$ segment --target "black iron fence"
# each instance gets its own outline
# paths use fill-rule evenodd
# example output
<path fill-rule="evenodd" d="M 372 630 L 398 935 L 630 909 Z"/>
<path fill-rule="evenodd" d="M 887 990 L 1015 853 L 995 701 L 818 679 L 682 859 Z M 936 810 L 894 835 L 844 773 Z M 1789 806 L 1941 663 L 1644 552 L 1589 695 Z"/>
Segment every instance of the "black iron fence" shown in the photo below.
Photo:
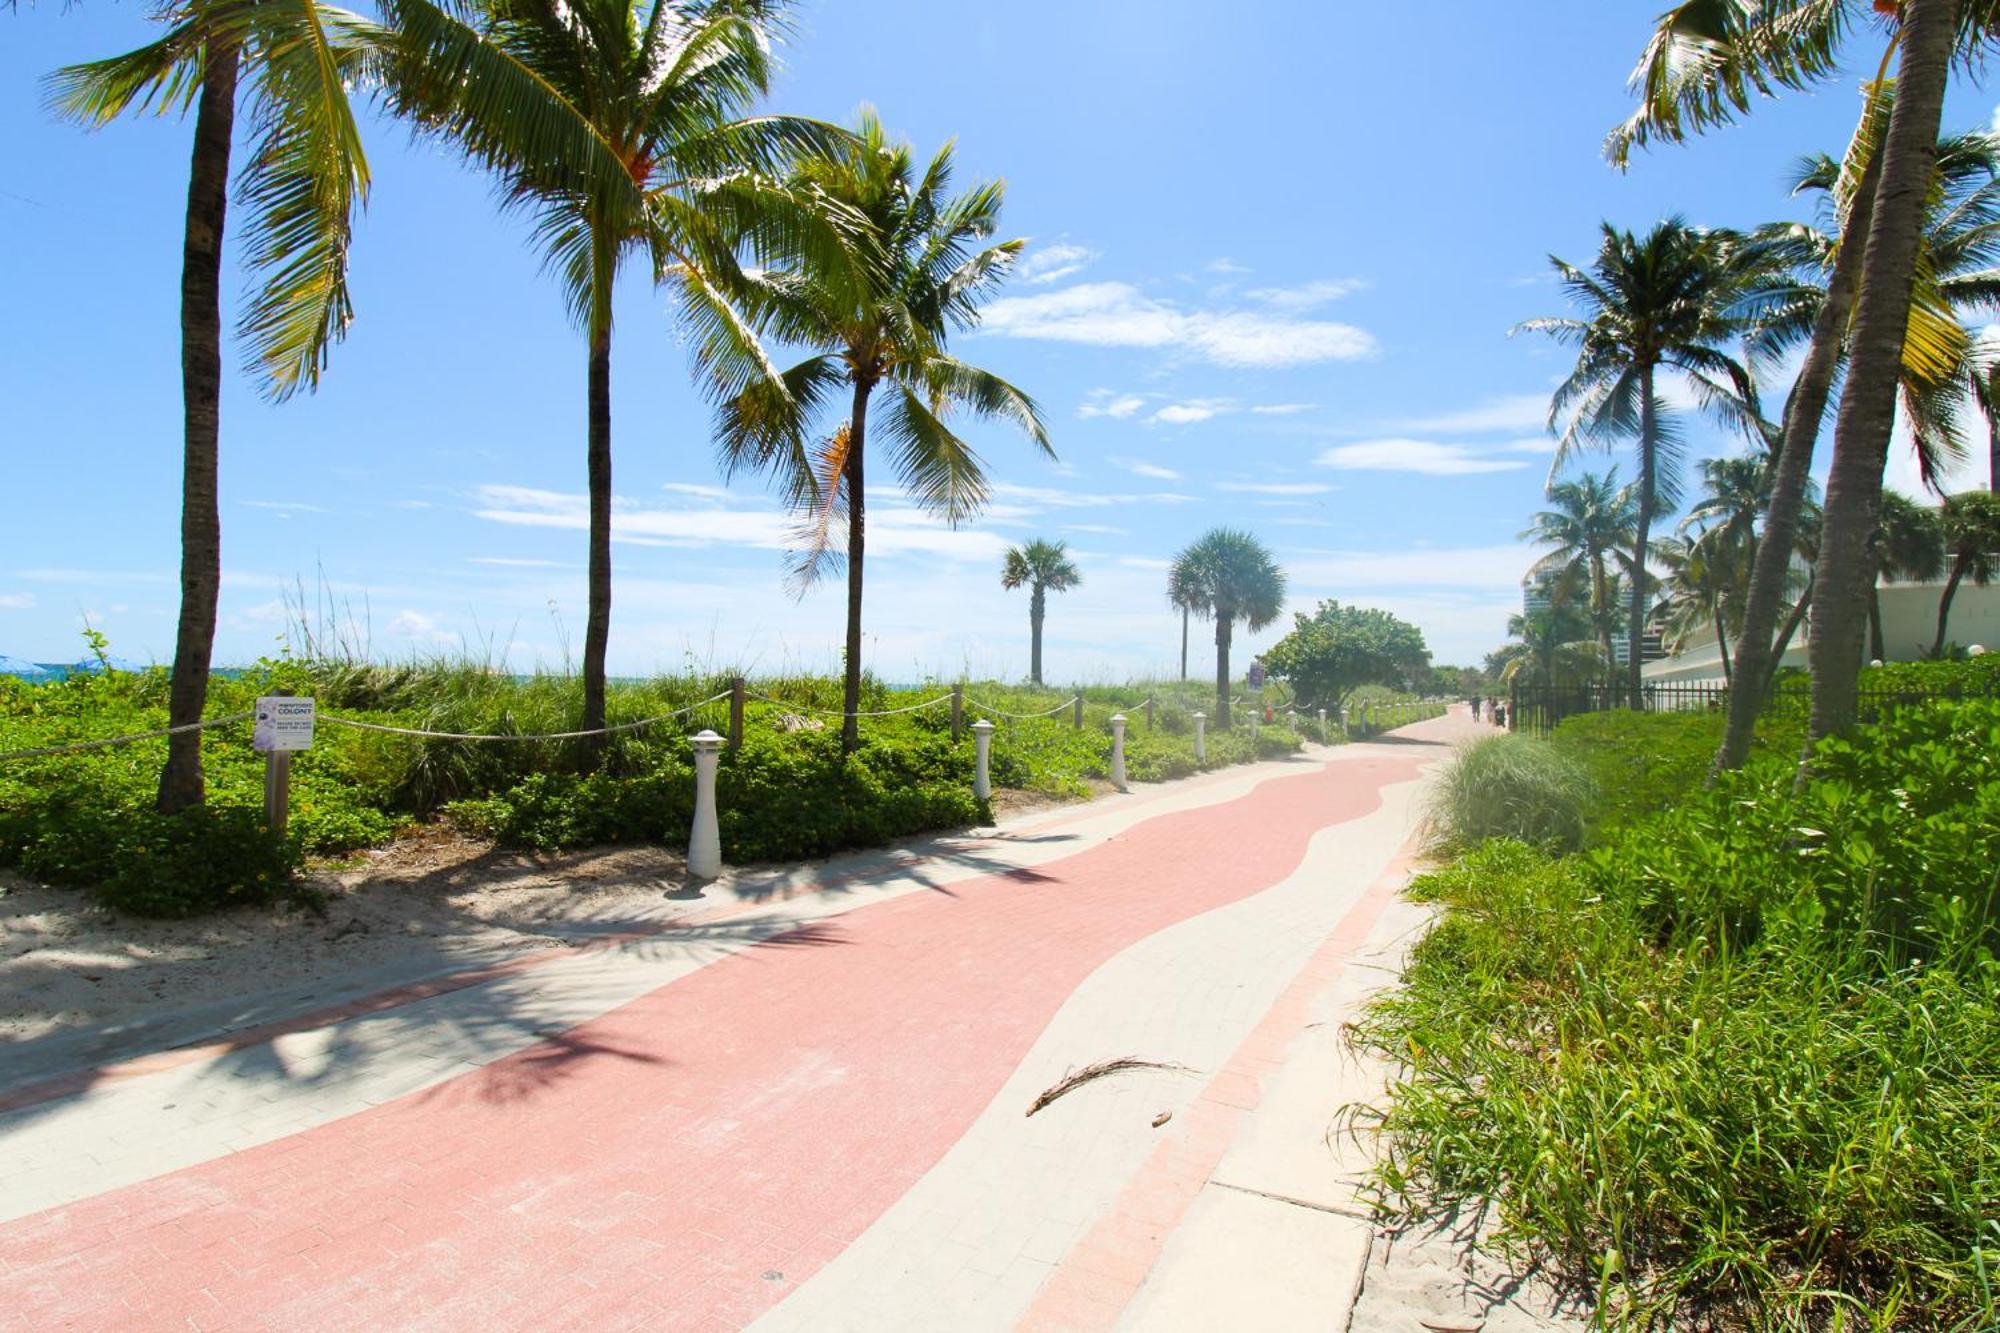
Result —
<path fill-rule="evenodd" d="M 1513 731 L 1544 737 L 1566 717 L 1625 708 L 1630 696 L 1624 684 L 1596 684 L 1516 685 L 1495 703 L 1507 710 L 1505 724 Z M 1718 682 L 1661 682 L 1642 685 L 1641 700 L 1646 712 L 1726 712 L 1730 688 Z M 1961 687 L 1928 690 L 1904 688 L 1859 690 L 1859 719 L 1866 723 L 1895 708 L 1969 697 L 1993 697 L 2000 688 L 1967 690 Z M 1810 687 L 1806 679 L 1790 680 L 1773 690 L 1761 710 L 1765 715 L 1806 717 L 1810 707 Z"/>

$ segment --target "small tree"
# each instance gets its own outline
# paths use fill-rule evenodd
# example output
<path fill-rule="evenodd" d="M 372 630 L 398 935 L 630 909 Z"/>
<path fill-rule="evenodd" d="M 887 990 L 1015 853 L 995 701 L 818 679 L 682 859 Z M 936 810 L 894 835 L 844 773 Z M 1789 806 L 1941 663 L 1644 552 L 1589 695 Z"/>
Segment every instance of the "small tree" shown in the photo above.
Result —
<path fill-rule="evenodd" d="M 2000 575 L 2000 497 L 1989 491 L 1970 491 L 1946 498 L 1941 513 L 1944 540 L 1951 557 L 1951 572 L 1940 599 L 1936 632 L 1930 656 L 1942 657 L 1946 647 L 1950 608 L 1962 581 L 1968 577 L 1981 588 Z"/>
<path fill-rule="evenodd" d="M 1412 689 L 1428 674 L 1430 654 L 1420 629 L 1384 610 L 1339 605 L 1338 601 L 1326 600 L 1311 615 L 1296 613 L 1293 629 L 1262 657 L 1271 674 L 1288 682 L 1297 694 L 1317 705 L 1340 701 L 1357 686 L 1374 683 L 1400 689 Z"/>
<path fill-rule="evenodd" d="M 1025 586 L 1030 588 L 1031 657 L 1030 680 L 1036 686 L 1042 685 L 1042 644 L 1047 591 L 1065 592 L 1081 584 L 1080 572 L 1066 554 L 1066 542 L 1038 540 L 1021 547 L 1010 547 L 1005 556 L 1001 578 L 1003 588 L 1013 590 Z"/>

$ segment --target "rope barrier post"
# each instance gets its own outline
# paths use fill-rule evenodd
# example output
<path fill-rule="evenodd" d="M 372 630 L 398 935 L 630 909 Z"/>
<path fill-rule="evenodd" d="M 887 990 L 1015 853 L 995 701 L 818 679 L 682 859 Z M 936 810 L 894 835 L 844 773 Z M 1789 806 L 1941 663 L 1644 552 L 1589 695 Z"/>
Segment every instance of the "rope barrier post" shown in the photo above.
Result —
<path fill-rule="evenodd" d="M 1206 754 L 1205 738 L 1206 714 L 1201 711 L 1195 711 L 1192 715 L 1194 730 L 1194 755 L 1198 764 L 1205 762 Z"/>
<path fill-rule="evenodd" d="M 1327 710 L 1322 707 L 1317 710 L 1318 726 L 1321 744 L 1330 744 L 1327 722 Z"/>
<path fill-rule="evenodd" d="M 951 708 L 951 731 L 953 742 L 956 743 L 961 737 L 963 726 L 963 685 L 953 685 L 950 698 Z"/>
<path fill-rule="evenodd" d="M 1118 790 L 1124 791 L 1128 788 L 1125 763 L 1124 738 L 1127 719 L 1121 714 L 1116 714 L 1110 720 L 1113 736 L 1113 745 L 1111 759 L 1110 780 Z"/>
<path fill-rule="evenodd" d="M 991 738 L 996 726 L 989 720 L 982 718 L 972 724 L 976 749 L 974 788 L 975 797 L 983 802 L 991 797 L 989 765 Z"/>
<path fill-rule="evenodd" d="M 1150 695 L 1144 704 L 1146 728 L 1150 734 L 1154 728 L 1154 720 L 1155 700 Z"/>
<path fill-rule="evenodd" d="M 720 751 L 725 739 L 710 729 L 705 729 L 691 738 L 694 750 L 696 771 L 696 803 L 687 858 L 689 874 L 696 879 L 713 879 L 720 873 L 721 863 L 716 795 L 716 779 Z"/>
<path fill-rule="evenodd" d="M 288 830 L 291 751 L 272 748 L 264 751 L 265 766 L 264 772 L 263 814 L 266 828 L 275 840 L 282 841 Z M 292 691 L 282 689 L 275 692 L 274 697 L 292 697 Z"/>
<path fill-rule="evenodd" d="M 743 739 L 744 717 L 747 684 L 743 676 L 738 675 L 731 678 L 728 748 L 732 753 L 740 749 Z"/>
<path fill-rule="evenodd" d="M 1083 697 L 1079 694 L 1073 699 L 1073 728 L 1080 731 L 1083 727 L 1084 705 Z"/>

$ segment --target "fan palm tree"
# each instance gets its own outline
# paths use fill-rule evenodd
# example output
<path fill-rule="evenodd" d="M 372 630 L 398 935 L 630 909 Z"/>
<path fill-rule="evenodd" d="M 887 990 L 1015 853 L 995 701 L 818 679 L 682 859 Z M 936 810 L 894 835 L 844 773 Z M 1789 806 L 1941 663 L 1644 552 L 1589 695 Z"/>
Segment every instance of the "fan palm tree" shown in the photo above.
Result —
<path fill-rule="evenodd" d="M 1880 611 L 1879 584 L 1884 581 L 1903 580 L 1927 583 L 1943 574 L 1948 550 L 1939 510 L 1920 504 L 1896 491 L 1885 489 L 1871 548 L 1875 559 L 1874 578 L 1868 591 L 1868 617 L 1870 656 L 1878 660 L 1887 657 Z"/>
<path fill-rule="evenodd" d="M 1779 0 L 1753 5 L 1727 0 L 1685 0 L 1662 14 L 1632 80 L 1641 104 L 1606 144 L 1613 161 L 1623 164 L 1631 147 L 1656 138 L 1677 142 L 1711 125 L 1726 123 L 1778 88 L 1805 89 L 1838 71 L 1845 37 L 1874 18 L 1890 35 L 1856 138 L 1880 136 L 1884 149 L 1869 153 L 1844 230 L 1847 240 L 1786 415 L 1764 563 L 1754 576 L 1745 632 L 1746 654 L 1762 656 L 1776 607 L 1814 437 L 1831 386 L 1838 346 L 1845 340 L 1853 357 L 1835 433 L 1835 458 L 1827 493 L 1813 650 L 1812 738 L 1845 728 L 1855 717 L 1864 597 L 1882 473 L 1894 417 L 1896 366 L 1901 359 L 1945 88 L 1954 56 L 1975 59 L 2000 31 L 2000 4 L 1992 0 L 1910 0 L 1864 7 L 1864 0 Z M 1735 767 L 1747 757 L 1758 702 L 1741 690 L 1732 697 L 1729 724 L 1715 766 Z M 1897 61 L 1895 106 L 1884 113 L 1882 93 L 1891 60 Z"/>
<path fill-rule="evenodd" d="M 1174 568 L 1186 570 L 1182 590 L 1200 614 L 1215 621 L 1216 667 L 1216 718 L 1221 728 L 1230 726 L 1229 698 L 1231 677 L 1229 661 L 1234 625 L 1239 619 L 1251 633 L 1269 626 L 1282 612 L 1288 579 L 1267 548 L 1248 532 L 1217 527 L 1178 554 Z"/>
<path fill-rule="evenodd" d="M 636 254 L 650 259 L 656 278 L 675 289 L 698 355 L 760 361 L 753 334 L 722 293 L 735 277 L 738 245 L 762 254 L 808 242 L 801 216 L 767 180 L 793 156 L 839 137 L 831 127 L 799 118 L 742 114 L 768 87 L 774 66 L 770 42 L 784 7 L 779 0 L 480 0 L 469 23 L 425 0 L 384 0 L 404 36 L 394 74 L 401 108 L 497 174 L 505 204 L 525 211 L 587 345 L 588 610 L 582 665 L 582 730 L 603 728 L 611 604 L 612 476 L 611 366 L 614 288 L 622 264 Z"/>
<path fill-rule="evenodd" d="M 129 111 L 169 113 L 194 109 L 193 148 L 183 226 L 180 324 L 183 414 L 180 605 L 169 693 L 169 726 L 197 723 L 206 705 L 221 575 L 218 487 L 221 378 L 220 270 L 239 103 L 248 94 L 248 156 L 236 167 L 238 202 L 248 209 L 239 244 L 255 285 L 237 321 L 247 366 L 274 400 L 316 387 L 331 345 L 342 337 L 352 314 L 345 278 L 353 210 L 365 200 L 371 178 L 349 98 L 348 83 L 368 79 L 381 56 L 383 32 L 360 16 L 314 0 L 264 0 L 244 6 L 215 0 L 179 0 L 160 11 L 166 30 L 158 40 L 121 55 L 59 70 L 49 80 L 50 101 L 64 117 L 95 128 Z M 170 814 L 201 803 L 205 793 L 198 729 L 172 734 L 156 797 L 159 809 Z"/>
<path fill-rule="evenodd" d="M 1678 506 L 1680 440 L 1660 394 L 1661 373 L 1678 373 L 1704 408 L 1749 430 L 1758 426 L 1754 389 L 1747 371 L 1722 348 L 1741 331 L 1737 311 L 1755 267 L 1753 256 L 1736 233 L 1695 229 L 1676 217 L 1657 225 L 1643 237 L 1604 224 L 1600 251 L 1588 271 L 1551 257 L 1564 288 L 1584 317 L 1530 320 L 1521 327 L 1547 333 L 1578 347 L 1577 363 L 1551 400 L 1550 425 L 1560 436 L 1551 477 L 1583 448 L 1632 441 L 1638 457 L 1634 505 L 1626 687 L 1631 708 L 1644 708 L 1640 690 L 1646 558 L 1652 522 L 1658 509 Z"/>
<path fill-rule="evenodd" d="M 1522 538 L 1552 548 L 1529 571 L 1534 575 L 1577 569 L 1589 580 L 1588 616 L 1599 643 L 1600 661 L 1608 667 L 1613 660 L 1612 635 L 1619 619 L 1615 588 L 1618 578 L 1612 564 L 1620 551 L 1630 551 L 1636 523 L 1636 502 L 1630 488 L 1619 485 L 1615 467 L 1603 474 L 1585 473 L 1574 480 L 1552 483 L 1546 492 L 1553 507 L 1535 514 Z"/>
<path fill-rule="evenodd" d="M 1003 197 L 1001 182 L 981 183 L 955 198 L 949 194 L 953 154 L 947 145 L 919 169 L 909 144 L 891 142 L 873 111 L 864 111 L 852 140 L 809 157 L 796 168 L 795 188 L 859 219 L 862 239 L 842 257 L 802 255 L 776 270 L 743 277 L 745 307 L 756 322 L 786 342 L 817 350 L 782 374 L 739 365 L 742 357 L 706 354 L 724 386 L 717 433 L 725 472 L 750 468 L 771 474 L 803 517 L 796 579 L 803 589 L 841 558 L 835 539 L 844 526 L 847 587 L 844 746 L 858 749 L 865 520 L 865 463 L 872 402 L 878 390 L 887 398 L 880 422 L 898 478 L 922 507 L 954 525 L 982 508 L 989 494 L 982 459 L 946 422 L 954 410 L 1015 425 L 1048 457 L 1054 457 L 1039 410 L 1027 395 L 1003 379 L 947 354 L 948 335 L 976 323 L 980 305 L 1004 277 L 1023 242 L 991 242 Z M 848 400 L 845 414 L 832 407 L 839 395 Z"/>
<path fill-rule="evenodd" d="M 1188 671 L 1189 626 L 1191 618 L 1206 615 L 1206 608 L 1201 602 L 1199 585 L 1195 579 L 1193 567 L 1187 560 L 1187 552 L 1183 552 L 1169 566 L 1167 593 L 1169 604 L 1181 613 L 1182 625 L 1179 678 L 1185 682 Z"/>
<path fill-rule="evenodd" d="M 1989 491 L 1970 491 L 1947 497 L 1940 512 L 1941 535 L 1951 557 L 1951 571 L 1940 598 L 1935 637 L 1929 654 L 1934 658 L 1944 656 L 1951 607 L 1962 581 L 1969 577 L 1977 587 L 1985 587 L 2000 575 L 2000 497 Z"/>
<path fill-rule="evenodd" d="M 1030 587 L 1031 657 L 1030 683 L 1042 685 L 1042 649 L 1046 594 L 1051 591 L 1061 593 L 1080 585 L 1082 575 L 1067 554 L 1066 543 L 1059 541 L 1033 540 L 1024 547 L 1010 547 L 1005 556 L 1001 578 L 1003 588 L 1013 590 L 1025 586 Z"/>

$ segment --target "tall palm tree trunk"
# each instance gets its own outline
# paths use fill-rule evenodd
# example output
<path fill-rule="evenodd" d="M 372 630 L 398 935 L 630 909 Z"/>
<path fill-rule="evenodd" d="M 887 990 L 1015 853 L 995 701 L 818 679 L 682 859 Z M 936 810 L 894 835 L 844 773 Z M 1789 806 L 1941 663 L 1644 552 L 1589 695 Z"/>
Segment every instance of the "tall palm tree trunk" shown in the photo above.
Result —
<path fill-rule="evenodd" d="M 2000 415 L 1989 416 L 1989 492 L 2000 493 Z"/>
<path fill-rule="evenodd" d="M 1180 680 L 1187 681 L 1188 667 L 1189 626 L 1191 614 L 1189 608 L 1183 608 L 1183 619 L 1180 658 Z"/>
<path fill-rule="evenodd" d="M 196 117 L 184 230 L 181 314 L 184 439 L 181 532 L 181 593 L 175 655 L 169 690 L 169 726 L 187 726 L 199 721 L 205 708 L 217 614 L 221 566 L 218 486 L 221 365 L 220 265 L 225 226 L 235 99 L 239 72 L 239 49 L 234 42 L 216 39 L 207 47 Z M 203 803 L 205 794 L 199 730 L 171 735 L 157 793 L 158 810 L 169 815 Z"/>
<path fill-rule="evenodd" d="M 1711 774 L 1741 766 L 1748 756 L 1767 682 L 1784 650 L 1771 651 L 1771 635 L 1781 607 L 1816 442 L 1846 333 L 1870 227 L 1882 154 L 1872 153 L 1852 200 L 1824 302 L 1814 324 L 1808 349 L 1786 404 L 1770 502 L 1747 593 L 1737 659 L 1738 673 L 1750 686 L 1729 696 L 1724 736 L 1711 767 Z"/>
<path fill-rule="evenodd" d="M 588 573 L 588 614 L 584 645 L 582 730 L 591 731 L 606 726 L 606 662 L 611 604 L 612 469 L 610 367 L 612 328 L 613 268 L 612 244 L 602 227 L 593 228 L 591 307 L 589 313 L 588 419 L 587 477 L 589 494 Z M 592 736 L 584 739 L 584 753 L 593 759 L 604 751 L 604 736 Z"/>
<path fill-rule="evenodd" d="M 1037 583 L 1031 593 L 1030 611 L 1031 619 L 1031 683 L 1036 686 L 1042 685 L 1042 641 L 1045 605 L 1045 590 Z"/>
<path fill-rule="evenodd" d="M 1908 0 L 1903 9 L 1903 45 L 1882 168 L 1858 290 L 1849 370 L 1836 427 L 1833 458 L 1828 478 L 1811 651 L 1812 701 L 1805 760 L 1817 738 L 1847 730 L 1855 719 L 1867 591 L 1877 568 L 1870 538 L 1878 522 L 1883 471 L 1894 418 L 1896 391 L 1926 201 L 1933 178 L 1937 138 L 1957 26 L 1959 0 Z"/>
<path fill-rule="evenodd" d="M 1612 679 L 1615 668 L 1610 610 L 1610 595 L 1602 551 L 1591 554 L 1592 592 L 1592 613 L 1597 626 L 1601 661 L 1599 680 L 1608 684 Z"/>
<path fill-rule="evenodd" d="M 1217 652 L 1216 679 L 1216 715 L 1218 728 L 1226 731 L 1230 725 L 1230 710 L 1229 695 L 1231 675 L 1229 665 L 1233 616 L 1217 609 L 1215 641 Z"/>
<path fill-rule="evenodd" d="M 845 472 L 848 518 L 847 545 L 847 594 L 842 737 L 843 750 L 850 754 L 859 749 L 858 715 L 861 698 L 863 575 L 865 552 L 865 444 L 867 411 L 872 386 L 865 380 L 857 380 L 854 389 Z"/>
<path fill-rule="evenodd" d="M 1750 686 L 1761 696 L 1768 695 L 1772 681 L 1794 637 L 1807 616 L 1813 597 L 1814 582 L 1809 578 L 1799 600 L 1787 618 L 1772 651 L 1770 658 L 1760 678 L 1753 680 Z M 1742 671 L 1741 655 L 1739 650 L 1738 671 Z"/>
<path fill-rule="evenodd" d="M 1712 601 L 1710 610 L 1717 638 L 1720 662 L 1726 691 L 1733 687 L 1735 676 L 1733 672 L 1727 638 L 1725 620 L 1719 604 Z"/>
<path fill-rule="evenodd" d="M 1950 611 L 1961 582 L 1967 573 L 1968 558 L 1962 553 L 1954 559 L 1951 571 L 1939 602 L 1935 636 L 1929 655 L 1934 659 L 1942 656 L 1946 645 Z"/>
<path fill-rule="evenodd" d="M 1646 574 L 1650 529 L 1655 507 L 1658 420 L 1654 392 L 1655 369 L 1649 362 L 1640 371 L 1642 401 L 1640 410 L 1639 441 L 1640 462 L 1628 633 L 1627 706 L 1636 712 L 1644 709 L 1641 676 L 1647 583 Z"/>

